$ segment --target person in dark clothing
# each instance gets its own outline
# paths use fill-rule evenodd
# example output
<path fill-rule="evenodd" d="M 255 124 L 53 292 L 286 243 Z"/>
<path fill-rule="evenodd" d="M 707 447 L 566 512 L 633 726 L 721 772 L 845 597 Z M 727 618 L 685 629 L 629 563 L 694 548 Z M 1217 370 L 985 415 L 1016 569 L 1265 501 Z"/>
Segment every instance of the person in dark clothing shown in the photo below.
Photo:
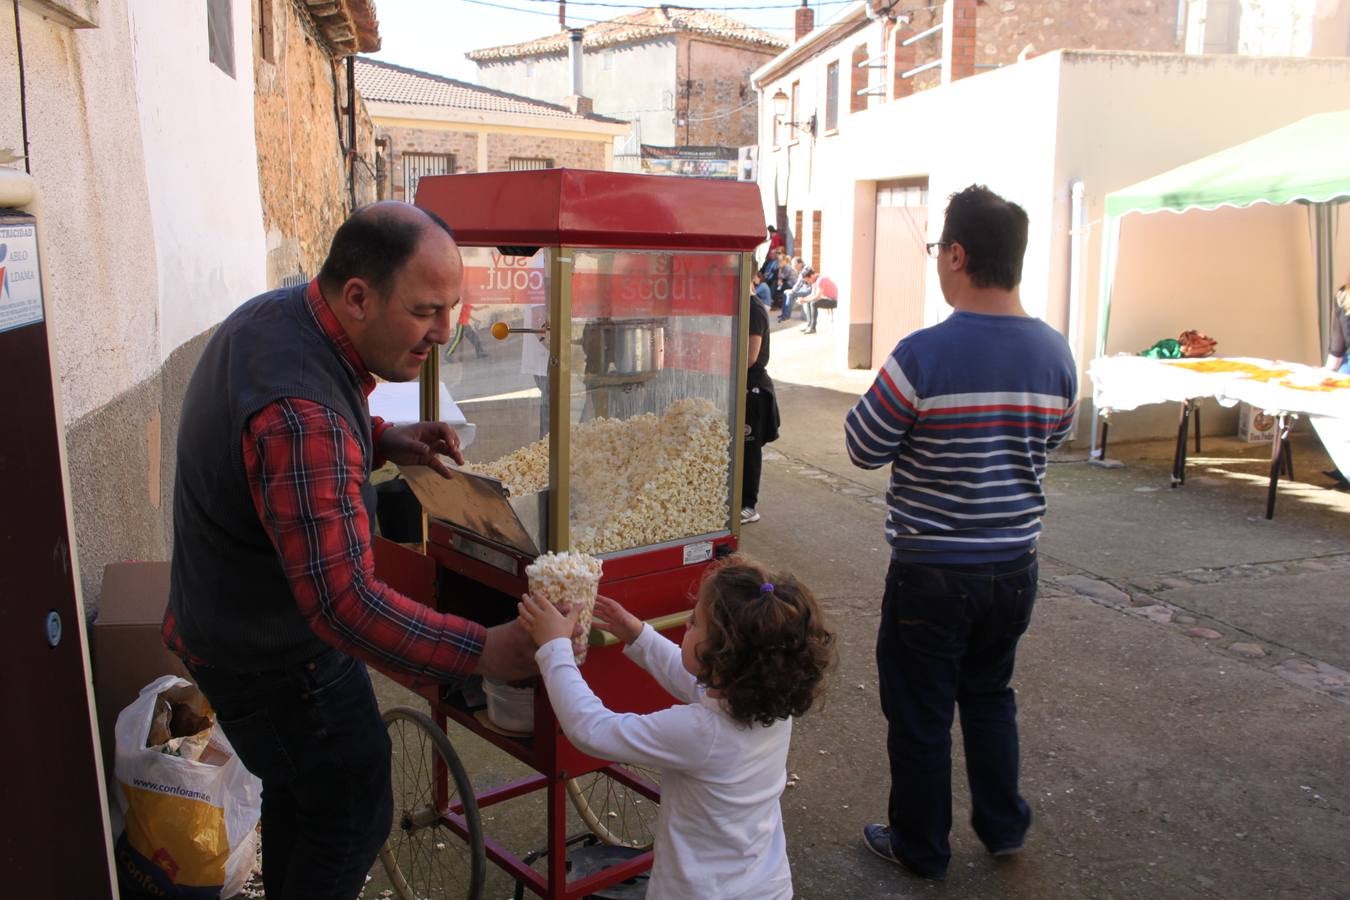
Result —
<path fill-rule="evenodd" d="M 778 438 L 779 416 L 773 383 L 767 372 L 769 359 L 770 326 L 767 308 L 752 295 L 750 305 L 749 335 L 746 359 L 748 364 L 744 455 L 743 464 L 741 524 L 749 524 L 760 521 L 761 516 L 757 507 L 762 468 L 762 446 Z"/>
<path fill-rule="evenodd" d="M 337 231 L 319 277 L 307 285 L 270 292 L 246 302 L 226 318 L 207 343 L 186 392 L 178 437 L 170 598 L 163 625 L 164 642 L 186 662 L 238 757 L 262 782 L 262 866 L 270 900 L 353 900 L 389 832 L 393 813 L 390 743 L 367 671 L 370 662 L 409 686 L 434 685 L 478 672 L 509 680 L 533 673 L 533 643 L 517 622 L 492 628 L 426 607 L 376 578 L 371 547 L 375 494 L 369 474 L 384 461 L 425 465 L 451 478 L 440 453 L 462 463 L 457 435 L 443 422 L 395 426 L 370 417 L 365 399 L 379 378 L 410 382 L 449 335 L 464 276 L 461 256 L 444 222 L 410 205 L 389 201 L 358 210 Z"/>

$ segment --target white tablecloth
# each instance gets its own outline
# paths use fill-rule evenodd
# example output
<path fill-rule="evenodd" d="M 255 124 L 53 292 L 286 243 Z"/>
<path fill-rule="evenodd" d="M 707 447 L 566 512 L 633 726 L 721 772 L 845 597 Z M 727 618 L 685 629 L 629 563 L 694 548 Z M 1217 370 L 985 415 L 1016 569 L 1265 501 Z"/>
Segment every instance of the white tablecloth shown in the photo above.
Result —
<path fill-rule="evenodd" d="M 1296 385 L 1316 385 L 1331 376 L 1327 370 L 1299 364 L 1255 358 L 1229 358 L 1230 361 L 1247 363 L 1264 368 L 1289 370 L 1289 375 L 1270 381 L 1253 380 L 1244 372 L 1196 372 L 1174 364 L 1196 360 L 1157 360 L 1137 356 L 1121 355 L 1094 359 L 1089 365 L 1088 374 L 1093 384 L 1094 405 L 1099 412 L 1129 411 L 1147 404 L 1213 397 L 1223 406 L 1231 406 L 1241 401 L 1270 414 L 1295 413 L 1308 416 L 1336 465 L 1344 472 L 1350 472 L 1350 387 L 1331 390 L 1301 390 Z"/>

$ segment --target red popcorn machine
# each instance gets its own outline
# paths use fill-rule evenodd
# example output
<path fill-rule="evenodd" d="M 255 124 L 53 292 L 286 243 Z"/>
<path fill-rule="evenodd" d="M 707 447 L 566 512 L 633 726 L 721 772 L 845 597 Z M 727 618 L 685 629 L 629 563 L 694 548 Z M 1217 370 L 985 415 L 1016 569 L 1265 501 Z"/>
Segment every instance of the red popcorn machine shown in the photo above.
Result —
<path fill-rule="evenodd" d="M 509 621 L 527 584 L 525 568 L 544 551 L 578 550 L 603 560 L 600 590 L 675 641 L 681 638 L 703 570 L 738 545 L 751 250 L 764 239 L 759 189 L 748 183 L 561 169 L 422 178 L 415 203 L 447 221 L 462 252 L 466 275 L 455 335 L 422 373 L 419 417 L 445 419 L 460 428 L 468 465 L 451 481 L 417 470 L 379 472 L 386 488 L 406 482 L 426 513 L 421 543 L 377 540 L 377 574 L 417 599 L 489 626 Z M 565 739 L 541 686 L 480 685 L 475 680 L 422 692 L 431 714 L 402 707 L 385 713 L 394 745 L 395 817 L 382 860 L 394 897 L 478 897 L 488 859 L 516 881 L 516 890 L 550 898 L 641 897 L 660 797 L 658 774 L 584 755 Z M 675 702 L 647 673 L 625 659 L 616 638 L 595 628 L 580 672 L 611 711 L 648 713 Z M 475 765 L 463 766 L 445 733 L 450 722 L 464 756 L 481 752 L 481 741 L 521 762 L 531 774 L 475 789 Z M 509 808 L 535 796 L 522 815 Z"/>

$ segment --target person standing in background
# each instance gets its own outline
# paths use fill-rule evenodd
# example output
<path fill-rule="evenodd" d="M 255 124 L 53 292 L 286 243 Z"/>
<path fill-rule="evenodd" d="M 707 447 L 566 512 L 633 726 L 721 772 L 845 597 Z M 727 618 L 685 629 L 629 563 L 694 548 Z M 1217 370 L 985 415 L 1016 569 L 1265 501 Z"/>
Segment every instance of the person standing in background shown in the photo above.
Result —
<path fill-rule="evenodd" d="M 753 300 L 749 305 L 750 314 L 747 353 L 747 385 L 743 466 L 741 524 L 751 524 L 759 521 L 761 516 L 757 509 L 762 469 L 762 447 L 777 439 L 780 420 L 773 382 L 766 371 L 770 356 L 770 326 L 767 308 Z"/>
<path fill-rule="evenodd" d="M 1012 678 L 1018 641 L 1029 625 L 1038 585 L 1037 544 L 1047 500 L 1043 487 L 1048 453 L 1065 439 L 1071 429 L 1078 395 L 1076 366 L 1065 337 L 1024 310 L 1018 293 L 1029 225 L 1025 211 L 981 186 L 971 186 L 950 198 L 940 241 L 929 244 L 943 295 L 954 311 L 943 323 L 909 334 L 885 359 L 872 386 L 845 417 L 846 450 L 859 468 L 891 467 L 885 535 L 892 547 L 876 647 L 881 706 L 887 720 L 891 784 L 887 823 L 865 825 L 862 837 L 868 850 L 922 878 L 945 878 L 951 855 L 951 728 L 959 705 L 975 833 L 992 855 L 1021 852 L 1032 814 L 1019 789 L 1019 743 Z"/>

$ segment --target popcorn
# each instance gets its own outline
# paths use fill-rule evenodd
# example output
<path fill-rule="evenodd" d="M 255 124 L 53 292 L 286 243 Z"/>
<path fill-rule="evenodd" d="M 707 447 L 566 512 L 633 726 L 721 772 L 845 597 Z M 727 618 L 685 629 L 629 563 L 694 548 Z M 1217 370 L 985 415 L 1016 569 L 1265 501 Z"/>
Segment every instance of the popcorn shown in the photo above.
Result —
<path fill-rule="evenodd" d="M 602 570 L 602 561 L 585 554 L 564 552 L 555 554 L 551 552 L 540 556 L 526 568 L 530 594 L 555 605 L 565 616 L 578 607 L 582 610 L 578 618 L 578 631 L 572 636 L 572 647 L 575 661 L 579 666 L 586 658 L 593 611 Z"/>
<path fill-rule="evenodd" d="M 648 413 L 624 420 L 599 418 L 572 427 L 571 550 L 586 553 L 600 553 L 659 543 L 725 528 L 729 518 L 727 481 L 730 465 L 730 435 L 725 415 L 706 399 L 692 398 L 674 402 L 661 417 Z M 533 493 L 548 487 L 548 442 L 547 437 L 490 463 L 465 468 L 501 480 L 514 496 Z"/>

